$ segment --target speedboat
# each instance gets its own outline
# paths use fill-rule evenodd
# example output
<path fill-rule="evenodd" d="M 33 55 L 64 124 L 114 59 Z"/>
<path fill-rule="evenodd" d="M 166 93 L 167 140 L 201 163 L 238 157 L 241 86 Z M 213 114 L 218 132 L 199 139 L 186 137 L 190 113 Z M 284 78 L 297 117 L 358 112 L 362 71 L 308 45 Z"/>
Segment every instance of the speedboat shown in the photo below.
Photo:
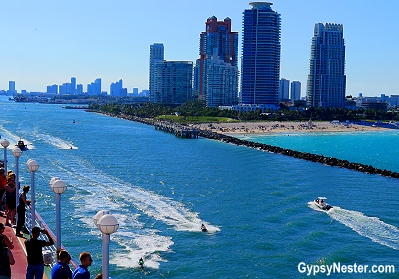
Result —
<path fill-rule="evenodd" d="M 327 211 L 334 207 L 330 205 L 325 202 L 325 200 L 328 198 L 324 197 L 319 197 L 314 200 L 314 204 L 321 209 Z"/>
<path fill-rule="evenodd" d="M 19 147 L 21 151 L 25 150 L 27 146 L 26 143 L 25 145 L 23 140 L 19 140 L 17 144 L 15 145 Z"/>

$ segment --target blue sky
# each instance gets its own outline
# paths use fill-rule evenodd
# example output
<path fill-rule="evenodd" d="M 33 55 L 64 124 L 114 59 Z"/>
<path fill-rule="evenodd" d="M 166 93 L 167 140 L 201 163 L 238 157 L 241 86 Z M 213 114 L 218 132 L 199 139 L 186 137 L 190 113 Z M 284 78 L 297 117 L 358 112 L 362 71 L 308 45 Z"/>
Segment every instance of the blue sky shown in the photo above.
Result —
<path fill-rule="evenodd" d="M 230 0 L 204 0 L 200 1 L 182 0 L 157 0 L 149 1 L 127 0 L 12 0 L 0 0 L 0 89 L 8 89 L 8 80 L 16 80 L 16 90 L 25 89 L 29 91 L 45 91 L 47 85 L 69 82 L 72 76 L 77 77 L 77 83 L 83 84 L 86 91 L 86 85 L 98 77 L 102 78 L 102 90 L 109 91 L 109 83 L 123 79 L 123 85 L 131 93 L 133 87 L 148 90 L 149 45 L 155 43 L 163 43 L 165 48 L 165 59 L 195 61 L 198 57 L 199 33 L 204 31 L 207 18 L 215 15 L 220 21 L 229 16 L 232 20 L 232 29 L 239 32 L 239 46 L 241 51 L 242 12 L 249 7 L 248 1 Z M 282 26 L 281 79 L 298 80 L 302 83 L 302 97 L 306 94 L 306 85 L 309 66 L 310 45 L 315 23 L 320 22 L 340 23 L 344 25 L 344 36 L 346 43 L 346 61 L 347 95 L 357 96 L 360 91 L 365 96 L 378 96 L 382 93 L 389 95 L 399 94 L 399 83 L 396 79 L 399 73 L 399 37 L 397 29 L 399 25 L 399 0 L 368 1 L 350 0 L 321 1 L 311 0 L 275 0 L 272 8 L 281 14 Z"/>

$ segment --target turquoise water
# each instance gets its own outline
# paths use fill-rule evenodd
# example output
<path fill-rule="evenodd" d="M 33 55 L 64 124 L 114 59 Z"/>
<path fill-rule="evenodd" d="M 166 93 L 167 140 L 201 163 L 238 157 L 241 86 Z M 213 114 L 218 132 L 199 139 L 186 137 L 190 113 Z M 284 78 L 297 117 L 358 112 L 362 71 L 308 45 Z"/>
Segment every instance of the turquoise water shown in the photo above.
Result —
<path fill-rule="evenodd" d="M 55 233 L 55 197 L 48 185 L 52 176 L 59 176 L 67 183 L 68 189 L 62 196 L 62 242 L 76 260 L 81 251 L 90 251 L 95 261 L 90 269 L 92 275 L 101 272 L 101 236 L 92 219 L 98 210 L 110 210 L 120 224 L 119 230 L 110 237 L 110 276 L 115 279 L 130 278 L 306 278 L 298 270 L 298 263 L 316 264 L 388 264 L 397 265 L 399 249 L 399 219 L 397 215 L 399 187 L 398 180 L 331 167 L 270 153 L 201 138 L 197 140 L 180 139 L 146 125 L 78 110 L 65 110 L 61 105 L 27 104 L 10 102 L 2 97 L 0 104 L 3 117 L 0 126 L 0 134 L 14 145 L 20 137 L 27 143 L 30 150 L 24 151 L 20 161 L 21 185 L 29 183 L 29 174 L 24 164 L 31 157 L 41 165 L 35 176 L 37 210 Z M 335 135 L 320 136 L 327 144 L 315 143 L 310 147 L 326 155 L 336 153 L 334 142 L 351 161 L 356 161 L 358 150 L 334 139 Z M 319 195 L 327 196 L 329 203 L 335 206 L 328 214 L 313 207 L 309 202 Z M 397 136 L 395 132 L 369 134 L 379 146 L 384 141 L 394 143 Z M 283 142 L 288 137 L 302 143 L 302 149 L 308 146 L 306 135 L 274 138 L 283 147 L 294 148 Z M 397 156 L 381 154 L 387 158 L 371 164 L 376 167 L 386 159 L 387 168 L 393 170 L 397 164 Z M 367 135 L 348 134 L 354 144 Z M 373 149 L 363 148 L 363 157 L 374 157 Z M 142 271 L 136 262 L 143 255 L 146 267 Z M 200 232 L 200 224 L 205 223 L 210 232 Z M 11 170 L 15 166 L 10 151 L 8 157 Z M 377 278 L 394 278 L 394 275 L 379 274 Z M 394 144 L 389 147 L 392 155 L 398 148 Z M 365 278 L 353 274 L 348 277 Z M 343 278 L 338 273 L 332 278 Z"/>
<path fill-rule="evenodd" d="M 262 135 L 258 134 L 248 135 L 232 135 L 238 138 L 278 146 L 285 148 L 322 155 L 329 157 L 334 157 L 353 162 L 371 165 L 378 168 L 399 172 L 399 149 L 397 145 L 399 138 L 399 130 L 383 130 L 385 131 L 361 132 L 323 132 L 301 133 L 286 133 L 270 135 Z"/>

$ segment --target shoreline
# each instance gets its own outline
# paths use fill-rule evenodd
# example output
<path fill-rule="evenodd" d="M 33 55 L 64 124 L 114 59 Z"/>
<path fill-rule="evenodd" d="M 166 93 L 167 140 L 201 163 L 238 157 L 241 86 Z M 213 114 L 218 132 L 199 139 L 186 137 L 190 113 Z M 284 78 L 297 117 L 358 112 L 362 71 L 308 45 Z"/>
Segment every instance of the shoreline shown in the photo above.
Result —
<path fill-rule="evenodd" d="M 214 132 L 222 134 L 263 134 L 263 135 L 279 133 L 297 133 L 320 132 L 357 132 L 378 131 L 395 130 L 387 127 L 365 125 L 350 123 L 343 123 L 323 121 L 319 122 L 305 121 L 307 122 L 291 121 L 264 121 L 262 122 L 248 122 L 226 123 L 210 123 L 195 125 L 194 126 L 202 130 L 211 130 Z"/>

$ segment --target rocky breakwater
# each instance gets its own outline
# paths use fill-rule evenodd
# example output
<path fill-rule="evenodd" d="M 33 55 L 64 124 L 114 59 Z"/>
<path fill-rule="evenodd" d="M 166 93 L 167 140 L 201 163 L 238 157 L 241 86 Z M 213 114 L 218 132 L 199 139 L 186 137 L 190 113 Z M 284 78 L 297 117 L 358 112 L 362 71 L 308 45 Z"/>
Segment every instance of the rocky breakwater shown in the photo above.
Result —
<path fill-rule="evenodd" d="M 369 165 L 365 165 L 360 163 L 355 163 L 331 157 L 327 157 L 320 155 L 302 152 L 270 145 L 244 140 L 239 139 L 234 137 L 205 130 L 200 130 L 199 136 L 210 139 L 230 143 L 237 145 L 245 146 L 256 149 L 284 155 L 289 156 L 300 159 L 311 161 L 317 163 L 321 163 L 326 165 L 349 169 L 370 174 L 377 174 L 388 177 L 395 178 L 399 178 L 399 172 L 393 172 L 389 170 L 376 168 Z"/>
<path fill-rule="evenodd" d="M 240 139 L 223 134 L 221 134 L 207 130 L 199 130 L 198 136 L 214 140 L 216 140 L 237 145 L 245 146 L 256 149 L 284 155 L 317 163 L 321 163 L 326 165 L 349 169 L 370 174 L 377 174 L 388 177 L 395 178 L 399 178 L 399 172 L 393 172 L 389 170 L 376 168 L 372 166 L 359 163 L 350 162 L 346 160 L 343 160 L 332 157 L 327 157 L 320 155 L 292 150 L 279 147 Z M 156 122 L 152 119 L 148 119 L 130 115 L 99 112 L 100 113 L 110 116 L 138 122 L 149 125 L 154 126 Z"/>

